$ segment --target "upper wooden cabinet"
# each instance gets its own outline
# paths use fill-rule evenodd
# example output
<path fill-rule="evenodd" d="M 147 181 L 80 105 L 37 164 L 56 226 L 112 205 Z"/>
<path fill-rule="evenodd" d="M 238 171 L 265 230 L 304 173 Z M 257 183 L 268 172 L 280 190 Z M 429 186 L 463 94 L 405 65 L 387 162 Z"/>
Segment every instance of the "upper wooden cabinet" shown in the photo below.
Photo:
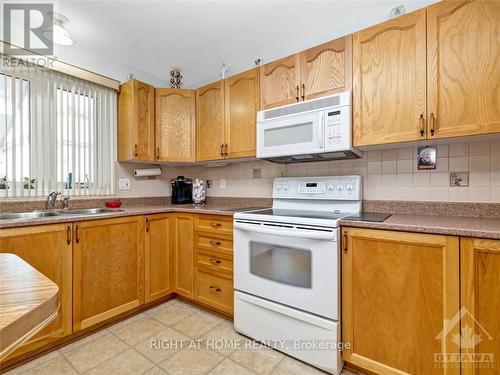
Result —
<path fill-rule="evenodd" d="M 130 217 L 85 221 L 74 224 L 73 269 L 73 327 L 75 331 L 89 327 L 128 311 L 144 303 L 144 225 L 142 216 L 132 216 Z"/>
<path fill-rule="evenodd" d="M 260 82 L 261 86 L 260 93 L 260 109 L 262 110 L 293 103 L 299 101 L 300 97 L 299 89 L 300 81 L 300 54 L 295 54 L 276 61 L 272 62 L 260 67 Z"/>
<path fill-rule="evenodd" d="M 118 135 L 118 161 L 136 160 L 151 161 L 155 160 L 155 124 L 154 87 L 136 80 L 132 80 L 120 85 L 119 104 Z"/>
<path fill-rule="evenodd" d="M 258 68 L 256 68 L 231 77 L 225 80 L 225 138 L 227 158 L 250 157 L 256 155 L 256 115 L 259 110 L 259 73 Z"/>
<path fill-rule="evenodd" d="M 60 305 L 57 318 L 7 357 L 3 360 L 7 361 L 25 353 L 58 340 L 72 332 L 72 253 L 72 224 L 54 224 L 47 225 L 5 229 L 0 229 L 0 252 L 9 252 L 17 255 L 52 281 L 57 284 L 59 291 L 59 299 Z"/>
<path fill-rule="evenodd" d="M 422 9 L 355 33 L 353 37 L 353 140 L 354 146 L 358 146 L 419 140 L 425 138 L 426 96 L 426 10 Z"/>
<path fill-rule="evenodd" d="M 352 36 L 346 36 L 270 63 L 260 67 L 260 109 L 267 109 L 296 102 L 333 94 L 338 92 L 351 90 L 352 72 Z"/>
<path fill-rule="evenodd" d="M 459 237 L 352 228 L 344 228 L 342 259 L 342 323 L 343 341 L 352 344 L 343 350 L 343 356 L 346 361 L 378 374 L 449 375 L 460 373 L 460 366 L 441 368 L 435 360 L 442 354 L 460 353 L 459 331 L 460 325 L 458 316 L 460 307 L 459 294 Z M 494 275 L 489 282 L 493 285 L 495 279 L 497 292 L 499 277 Z M 456 324 L 446 324 L 453 319 Z"/>
<path fill-rule="evenodd" d="M 199 161 L 216 160 L 224 157 L 224 95 L 224 81 L 220 80 L 196 90 L 196 159 Z"/>
<path fill-rule="evenodd" d="M 427 41 L 428 45 L 427 58 L 427 79 L 429 123 L 428 130 L 430 138 L 440 138 L 500 132 L 500 1 L 444 1 L 430 6 L 427 10 Z"/>
<path fill-rule="evenodd" d="M 158 214 L 145 216 L 145 300 L 146 303 L 165 297 L 173 292 L 173 270 L 172 238 L 171 229 L 172 219 L 170 214 Z"/>
<path fill-rule="evenodd" d="M 167 162 L 195 162 L 195 90 L 175 89 L 155 89 L 156 106 L 155 110 L 156 114 L 156 160 Z"/>
<path fill-rule="evenodd" d="M 461 296 L 462 306 L 461 317 L 462 337 L 469 340 L 462 344 L 462 350 L 464 354 L 470 356 L 487 354 L 494 362 L 492 367 L 488 367 L 486 363 L 467 363 L 462 368 L 462 375 L 477 375 L 498 374 L 498 367 L 500 363 L 500 346 L 499 342 L 500 332 L 500 321 L 499 317 L 500 305 L 500 241 L 466 238 L 462 238 L 461 243 Z"/>
<path fill-rule="evenodd" d="M 300 53 L 301 67 L 301 94 L 305 100 L 334 94 L 338 92 L 351 90 L 352 86 L 352 36 L 350 35 L 312 48 Z"/>
<path fill-rule="evenodd" d="M 196 102 L 197 113 L 196 120 L 196 137 L 197 161 L 203 161 L 256 156 L 256 115 L 259 108 L 259 82 L 258 69 L 256 68 L 223 80 L 221 80 L 196 90 L 197 97 Z"/>

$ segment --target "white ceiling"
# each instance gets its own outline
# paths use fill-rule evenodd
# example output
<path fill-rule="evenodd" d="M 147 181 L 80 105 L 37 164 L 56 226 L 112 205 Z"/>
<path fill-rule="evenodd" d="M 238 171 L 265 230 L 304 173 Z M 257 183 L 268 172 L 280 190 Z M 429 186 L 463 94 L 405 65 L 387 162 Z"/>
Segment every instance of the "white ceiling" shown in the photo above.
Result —
<path fill-rule="evenodd" d="M 229 76 L 254 66 L 254 60 L 261 57 L 264 63 L 352 32 L 387 19 L 391 8 L 403 3 L 408 11 L 423 7 L 437 0 L 398 0 L 342 1 L 338 0 L 312 1 L 308 0 L 296 1 L 231 0 L 219 1 L 109 1 L 60 1 L 58 10 L 70 19 L 67 28 L 75 42 L 75 46 L 62 48 L 71 50 L 73 57 L 76 51 L 92 53 L 147 73 L 153 77 L 164 82 L 168 81 L 170 68 L 180 67 L 184 76 L 184 87 L 195 87 L 220 78 L 220 66 L 223 61 L 230 64 Z M 119 77 L 123 81 L 127 77 Z"/>

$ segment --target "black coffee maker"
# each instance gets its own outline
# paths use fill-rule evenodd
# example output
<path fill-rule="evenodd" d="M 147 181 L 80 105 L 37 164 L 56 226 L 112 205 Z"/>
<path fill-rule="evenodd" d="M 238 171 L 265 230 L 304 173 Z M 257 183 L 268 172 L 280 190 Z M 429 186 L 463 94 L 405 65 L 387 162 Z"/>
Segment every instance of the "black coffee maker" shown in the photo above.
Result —
<path fill-rule="evenodd" d="M 188 179 L 183 176 L 179 176 L 175 179 L 171 179 L 172 193 L 172 204 L 185 204 L 192 203 L 192 180 Z"/>

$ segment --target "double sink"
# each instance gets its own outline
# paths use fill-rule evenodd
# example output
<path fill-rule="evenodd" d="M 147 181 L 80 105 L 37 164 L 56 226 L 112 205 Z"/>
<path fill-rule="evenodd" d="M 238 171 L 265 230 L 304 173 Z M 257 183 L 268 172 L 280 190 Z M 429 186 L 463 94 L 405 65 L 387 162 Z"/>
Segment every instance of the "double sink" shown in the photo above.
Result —
<path fill-rule="evenodd" d="M 10 213 L 4 213 L 0 214 L 0 220 L 28 219 L 43 218 L 47 217 L 62 216 L 68 216 L 91 215 L 106 214 L 108 213 L 122 211 L 118 209 L 104 208 L 90 208 L 86 209 L 75 209 L 56 211 L 34 211 L 30 212 Z"/>

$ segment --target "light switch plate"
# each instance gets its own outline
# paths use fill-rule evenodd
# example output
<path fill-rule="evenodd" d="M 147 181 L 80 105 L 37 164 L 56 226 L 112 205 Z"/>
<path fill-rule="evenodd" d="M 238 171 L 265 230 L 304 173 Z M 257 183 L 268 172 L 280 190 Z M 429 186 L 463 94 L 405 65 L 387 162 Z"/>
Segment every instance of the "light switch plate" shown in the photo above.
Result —
<path fill-rule="evenodd" d="M 119 189 L 122 190 L 130 190 L 130 179 L 119 179 Z"/>
<path fill-rule="evenodd" d="M 225 179 L 221 179 L 220 182 L 219 186 L 221 190 L 222 189 L 225 189 L 226 187 L 226 181 Z"/>

